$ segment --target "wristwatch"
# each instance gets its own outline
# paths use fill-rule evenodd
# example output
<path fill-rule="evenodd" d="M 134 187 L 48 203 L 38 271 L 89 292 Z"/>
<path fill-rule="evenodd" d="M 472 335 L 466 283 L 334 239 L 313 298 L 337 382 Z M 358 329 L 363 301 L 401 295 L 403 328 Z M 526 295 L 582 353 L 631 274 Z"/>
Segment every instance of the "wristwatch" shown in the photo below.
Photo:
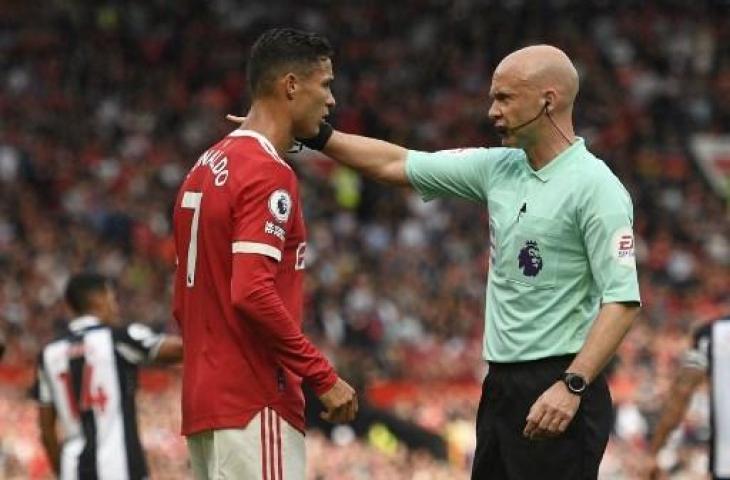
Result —
<path fill-rule="evenodd" d="M 581 375 L 576 373 L 566 372 L 562 376 L 562 380 L 565 384 L 568 390 L 575 395 L 582 396 L 586 390 L 588 383 L 585 378 Z"/>

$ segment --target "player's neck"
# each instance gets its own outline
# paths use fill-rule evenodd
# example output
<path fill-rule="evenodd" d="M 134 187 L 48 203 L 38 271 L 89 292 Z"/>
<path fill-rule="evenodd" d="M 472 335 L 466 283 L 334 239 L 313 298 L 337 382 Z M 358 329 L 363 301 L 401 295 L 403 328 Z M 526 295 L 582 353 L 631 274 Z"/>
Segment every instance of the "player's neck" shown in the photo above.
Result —
<path fill-rule="evenodd" d="M 103 311 L 93 310 L 88 310 L 82 313 L 76 314 L 75 318 L 77 319 L 87 317 L 93 318 L 103 325 L 108 325 L 113 324 L 108 317 Z"/>
<path fill-rule="evenodd" d="M 292 142 L 291 126 L 291 122 L 288 116 L 284 113 L 279 111 L 275 106 L 262 102 L 255 102 L 247 113 L 245 121 L 241 125 L 241 129 L 256 131 L 268 139 L 280 155 L 284 155 L 291 146 Z"/>

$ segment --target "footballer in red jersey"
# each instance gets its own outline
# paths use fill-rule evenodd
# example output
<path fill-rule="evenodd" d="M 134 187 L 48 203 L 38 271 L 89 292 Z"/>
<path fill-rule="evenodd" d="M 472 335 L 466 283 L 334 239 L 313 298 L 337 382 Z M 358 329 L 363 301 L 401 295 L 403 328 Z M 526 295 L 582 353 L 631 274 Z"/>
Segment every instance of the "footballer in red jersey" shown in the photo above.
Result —
<path fill-rule="evenodd" d="M 243 126 L 204 152 L 189 172 L 179 191 L 174 210 L 174 231 L 178 263 L 174 291 L 174 315 L 181 328 L 184 346 L 182 411 L 183 434 L 187 436 L 195 478 L 258 478 L 273 480 L 304 478 L 304 401 L 301 384 L 308 381 L 327 409 L 323 416 L 333 422 L 350 421 L 358 410 L 355 391 L 337 375 L 328 361 L 301 332 L 302 286 L 306 233 L 296 174 L 279 154 L 288 150 L 295 137 L 312 137 L 335 102 L 329 86 L 333 78 L 329 44 L 321 36 L 288 29 L 272 29 L 261 36 L 252 49 L 248 70 L 253 102 Z"/>

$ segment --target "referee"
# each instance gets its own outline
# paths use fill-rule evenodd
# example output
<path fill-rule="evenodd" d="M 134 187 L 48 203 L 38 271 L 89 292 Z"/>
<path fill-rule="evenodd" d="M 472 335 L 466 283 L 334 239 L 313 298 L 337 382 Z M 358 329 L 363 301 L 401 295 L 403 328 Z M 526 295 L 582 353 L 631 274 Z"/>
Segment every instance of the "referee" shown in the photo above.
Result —
<path fill-rule="evenodd" d="M 489 116 L 502 140 L 502 148 L 473 148 L 430 153 L 413 151 L 382 141 L 335 131 L 324 123 L 317 138 L 303 141 L 336 160 L 384 182 L 415 188 L 425 200 L 446 196 L 464 198 L 489 207 L 490 265 L 486 296 L 484 355 L 489 364 L 477 417 L 477 445 L 471 479 L 508 479 L 579 480 L 596 478 L 613 421 L 611 399 L 602 371 L 634 321 L 640 302 L 634 253 L 633 210 L 629 194 L 608 167 L 588 150 L 583 139 L 575 136 L 571 115 L 579 84 L 577 71 L 565 53 L 550 45 L 536 45 L 513 52 L 500 62 L 491 80 Z"/>
<path fill-rule="evenodd" d="M 61 480 L 82 479 L 99 479 L 138 480 L 148 478 L 147 468 L 138 435 L 135 402 L 137 382 L 137 365 L 151 361 L 164 362 L 180 361 L 182 354 L 182 343 L 178 336 L 157 334 L 143 324 L 134 323 L 122 328 L 117 321 L 118 306 L 114 289 L 105 277 L 95 274 L 80 274 L 70 278 L 65 295 L 67 304 L 75 315 L 64 335 L 45 346 L 39 356 L 37 385 L 41 439 L 55 472 Z M 63 438 L 60 442 L 55 431 L 57 418 L 62 426 Z"/>
<path fill-rule="evenodd" d="M 684 355 L 681 367 L 671 387 L 650 444 L 650 457 L 646 470 L 646 478 L 658 478 L 659 470 L 655 456 L 663 447 L 669 435 L 679 424 L 683 417 L 694 391 L 703 381 L 709 377 L 711 389 L 711 407 L 710 470 L 714 480 L 730 480 L 730 316 L 726 316 L 701 327 L 694 332 L 692 348 Z"/>

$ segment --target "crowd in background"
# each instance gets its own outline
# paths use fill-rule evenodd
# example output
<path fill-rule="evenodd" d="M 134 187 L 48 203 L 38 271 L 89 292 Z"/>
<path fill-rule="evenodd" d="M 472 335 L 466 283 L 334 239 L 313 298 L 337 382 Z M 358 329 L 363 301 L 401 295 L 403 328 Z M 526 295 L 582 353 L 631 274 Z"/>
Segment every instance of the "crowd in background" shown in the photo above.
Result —
<path fill-rule="evenodd" d="M 490 74 L 502 56 L 527 43 L 551 43 L 566 50 L 582 77 L 575 117 L 578 135 L 614 170 L 633 196 L 643 311 L 610 370 L 618 421 L 601 472 L 606 479 L 632 478 L 638 468 L 636 452 L 643 449 L 691 327 L 730 310 L 730 223 L 726 199 L 710 189 L 695 165 L 688 144 L 693 132 L 730 134 L 730 6 L 723 1 L 683 2 L 408 0 L 396 2 L 236 2 L 232 0 L 163 2 L 108 1 L 88 3 L 56 0 L 39 7 L 31 2 L 4 4 L 0 11 L 0 327 L 10 342 L 0 373 L 0 476 L 40 478 L 48 472 L 37 440 L 33 402 L 26 396 L 37 352 L 68 320 L 60 297 L 69 273 L 92 268 L 117 279 L 125 318 L 168 330 L 176 328 L 170 314 L 170 295 L 175 256 L 171 233 L 171 209 L 180 180 L 204 149 L 236 126 L 224 121 L 225 114 L 246 112 L 245 59 L 253 40 L 267 27 L 284 25 L 322 32 L 336 47 L 334 92 L 338 105 L 331 120 L 340 130 L 374 136 L 422 150 L 498 144 L 486 118 Z M 392 382 L 417 386 L 481 381 L 485 368 L 480 356 L 488 253 L 487 211 L 472 204 L 453 201 L 422 202 L 413 192 L 376 185 L 316 154 L 304 152 L 293 160 L 302 182 L 308 233 L 305 329 L 362 391 Z M 314 431 L 308 436 L 311 479 L 466 478 L 473 446 L 472 429 L 478 394 L 453 397 L 421 387 L 388 403 L 398 414 L 449 438 L 449 463 L 403 448 L 385 429 L 355 440 L 346 428 L 335 430 L 329 439 Z M 163 388 L 140 394 L 142 433 L 155 478 L 181 478 L 187 470 L 185 446 L 178 434 L 178 376 L 173 372 Z M 683 478 L 702 478 L 706 462 L 707 394 L 696 395 L 688 420 L 661 460 Z M 322 464 L 331 459 L 342 468 Z"/>

